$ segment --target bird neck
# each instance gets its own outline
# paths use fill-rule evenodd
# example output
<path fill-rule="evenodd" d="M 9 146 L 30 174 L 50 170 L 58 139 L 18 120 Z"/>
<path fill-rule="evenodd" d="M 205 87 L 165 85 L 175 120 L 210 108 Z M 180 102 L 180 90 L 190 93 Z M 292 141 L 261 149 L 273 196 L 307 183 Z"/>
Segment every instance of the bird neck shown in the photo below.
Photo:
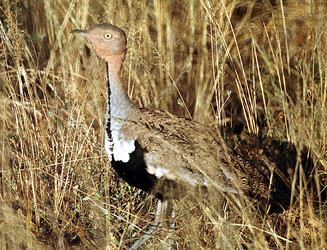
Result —
<path fill-rule="evenodd" d="M 107 63 L 108 69 L 108 74 L 110 69 L 110 75 L 120 77 L 121 79 L 121 73 L 123 62 L 125 58 L 125 54 L 123 53 L 121 54 L 108 56 L 104 56 L 102 57 Z"/>
<path fill-rule="evenodd" d="M 117 58 L 121 61 L 120 62 L 116 60 L 111 60 L 107 62 L 108 80 L 108 100 L 107 113 L 110 117 L 122 119 L 127 119 L 134 113 L 137 108 L 135 104 L 132 102 L 124 88 L 122 78 L 121 76 L 122 62 L 121 58 Z"/>

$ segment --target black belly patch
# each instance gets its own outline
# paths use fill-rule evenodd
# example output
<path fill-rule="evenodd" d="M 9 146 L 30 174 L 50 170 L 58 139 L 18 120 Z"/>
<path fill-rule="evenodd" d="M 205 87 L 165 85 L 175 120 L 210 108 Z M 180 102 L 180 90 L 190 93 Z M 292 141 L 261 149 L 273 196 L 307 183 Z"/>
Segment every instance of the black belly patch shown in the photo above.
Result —
<path fill-rule="evenodd" d="M 113 167 L 119 176 L 131 185 L 141 189 L 145 191 L 150 192 L 154 187 L 157 182 L 157 178 L 153 175 L 148 173 L 146 169 L 147 168 L 144 159 L 144 150 L 136 140 L 135 142 L 135 149 L 130 155 L 130 159 L 128 162 L 116 161 L 113 159 L 111 163 Z"/>

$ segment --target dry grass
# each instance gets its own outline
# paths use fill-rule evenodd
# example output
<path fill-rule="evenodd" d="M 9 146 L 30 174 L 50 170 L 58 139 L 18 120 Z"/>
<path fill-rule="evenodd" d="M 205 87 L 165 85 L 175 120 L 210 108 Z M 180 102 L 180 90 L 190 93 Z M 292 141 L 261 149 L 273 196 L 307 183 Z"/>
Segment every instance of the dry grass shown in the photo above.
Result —
<path fill-rule="evenodd" d="M 153 218 L 156 200 L 122 182 L 111 169 L 103 148 L 104 115 L 106 95 L 105 66 L 84 41 L 74 37 L 69 33 L 71 29 L 89 27 L 96 23 L 110 22 L 124 29 L 128 35 L 128 55 L 124 67 L 124 77 L 128 91 L 133 100 L 141 106 L 165 109 L 212 126 L 222 126 L 230 143 L 247 158 L 264 161 L 270 167 L 277 166 L 284 181 L 292 190 L 291 205 L 287 210 L 275 210 L 269 206 L 258 207 L 245 198 L 228 199 L 217 205 L 217 194 L 175 201 L 176 221 L 175 243 L 180 249 L 283 248 L 295 249 L 302 248 L 322 249 L 327 247 L 326 203 L 327 145 L 327 76 L 326 23 L 327 5 L 313 1 L 297 1 L 292 3 L 275 1 L 194 1 L 110 1 L 96 0 L 69 1 L 43 0 L 16 1 L 4 0 L 0 4 L 0 82 L 1 166 L 0 241 L 1 248 L 105 248 L 124 248 L 134 243 Z M 164 231 L 147 243 L 147 248 L 163 248 L 168 233 Z"/>

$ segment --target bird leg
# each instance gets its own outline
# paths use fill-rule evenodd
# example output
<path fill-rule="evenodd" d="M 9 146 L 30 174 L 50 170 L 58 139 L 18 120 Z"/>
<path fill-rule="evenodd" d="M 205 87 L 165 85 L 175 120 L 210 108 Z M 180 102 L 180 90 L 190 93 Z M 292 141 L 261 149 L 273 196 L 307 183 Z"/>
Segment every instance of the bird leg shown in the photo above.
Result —
<path fill-rule="evenodd" d="M 171 209 L 171 213 L 169 214 L 171 214 L 172 222 L 169 223 L 169 228 L 168 245 L 168 250 L 172 250 L 173 248 L 174 240 L 173 236 L 175 229 L 175 213 L 173 209 Z M 170 207 L 172 207 L 171 205 Z"/>
<path fill-rule="evenodd" d="M 169 200 L 161 201 L 160 199 L 158 202 L 157 209 L 154 222 L 151 224 L 149 229 L 146 233 L 145 235 L 138 239 L 130 249 L 131 250 L 139 249 L 139 247 L 143 244 L 155 234 L 162 227 L 162 223 L 165 215 L 170 215 L 174 216 L 174 214 L 171 203 Z M 172 235 L 175 227 L 175 223 L 174 222 L 169 224 L 169 234 Z M 168 241 L 168 249 L 172 249 L 173 247 L 173 238 L 169 236 Z"/>

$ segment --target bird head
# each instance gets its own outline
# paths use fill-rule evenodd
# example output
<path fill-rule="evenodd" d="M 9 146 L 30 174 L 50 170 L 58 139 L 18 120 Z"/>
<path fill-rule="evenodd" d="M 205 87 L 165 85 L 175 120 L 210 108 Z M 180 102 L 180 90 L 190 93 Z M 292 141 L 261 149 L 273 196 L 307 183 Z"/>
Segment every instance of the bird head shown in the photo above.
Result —
<path fill-rule="evenodd" d="M 99 24 L 95 25 L 89 29 L 85 30 L 77 29 L 72 30 L 71 32 L 87 38 L 91 42 L 92 46 L 99 57 L 103 59 L 109 63 L 112 61 L 116 62 L 117 59 L 121 59 L 121 63 L 125 59 L 126 45 L 126 35 L 123 30 L 113 25 L 106 23 L 102 23 L 104 24 Z"/>

